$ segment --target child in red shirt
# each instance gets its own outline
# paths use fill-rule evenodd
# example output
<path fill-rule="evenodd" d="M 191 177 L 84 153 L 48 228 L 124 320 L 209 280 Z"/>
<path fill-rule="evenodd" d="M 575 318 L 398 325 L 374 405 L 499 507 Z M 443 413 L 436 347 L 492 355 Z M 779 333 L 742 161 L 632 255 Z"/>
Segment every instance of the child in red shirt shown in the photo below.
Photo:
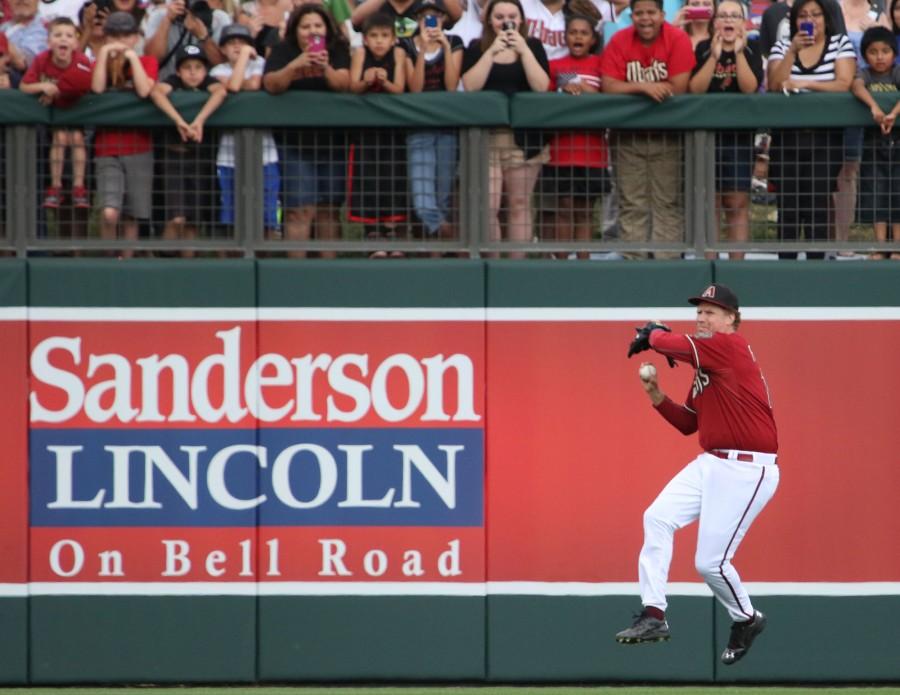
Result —
<path fill-rule="evenodd" d="M 92 67 L 88 58 L 77 50 L 78 42 L 78 29 L 69 17 L 59 17 L 52 20 L 48 27 L 48 50 L 37 55 L 21 79 L 20 88 L 25 93 L 39 95 L 39 101 L 46 106 L 66 108 L 76 103 L 80 97 L 90 91 Z M 85 185 L 86 155 L 84 132 L 79 129 L 60 128 L 52 130 L 52 144 L 50 152 L 51 183 L 45 194 L 43 206 L 47 208 L 58 208 L 62 200 L 62 180 L 66 150 L 71 146 L 72 168 L 72 205 L 77 208 L 90 208 L 89 198 Z"/>
<path fill-rule="evenodd" d="M 542 172 L 543 190 L 556 197 L 555 236 L 556 241 L 590 241 L 592 234 L 591 218 L 593 206 L 597 198 L 609 190 L 607 175 L 608 157 L 604 133 L 596 131 L 563 131 L 555 134 L 550 143 L 550 160 Z M 577 14 L 567 16 L 565 38 L 570 55 L 550 61 L 550 91 L 558 91 L 575 96 L 585 93 L 598 93 L 601 85 L 600 56 L 594 52 L 599 40 L 593 22 L 588 18 Z M 578 252 L 578 257 L 586 259 L 589 255 L 586 251 Z"/>
<path fill-rule="evenodd" d="M 104 127 L 97 127 L 94 139 L 94 160 L 96 171 L 97 193 L 101 210 L 101 238 L 108 240 L 117 239 L 119 221 L 122 220 L 122 236 L 129 241 L 137 240 L 140 223 L 149 224 L 152 204 L 153 140 L 148 129 Z M 153 56 L 140 56 L 136 50 L 140 37 L 138 26 L 132 14 L 118 11 L 110 14 L 104 22 L 106 41 L 98 52 L 92 78 L 92 91 L 97 94 L 113 90 L 132 91 L 140 98 L 148 97 L 158 74 L 158 62 Z M 133 250 L 128 249 L 121 253 L 123 257 L 133 256 Z"/>

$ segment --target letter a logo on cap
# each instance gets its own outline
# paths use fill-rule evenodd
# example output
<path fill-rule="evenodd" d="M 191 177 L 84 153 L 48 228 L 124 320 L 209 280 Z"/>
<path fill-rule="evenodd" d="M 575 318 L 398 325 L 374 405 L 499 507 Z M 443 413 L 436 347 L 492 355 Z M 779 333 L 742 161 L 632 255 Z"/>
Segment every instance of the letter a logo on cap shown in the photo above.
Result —
<path fill-rule="evenodd" d="M 715 285 L 711 285 L 700 295 L 705 298 L 715 298 L 716 290 Z"/>

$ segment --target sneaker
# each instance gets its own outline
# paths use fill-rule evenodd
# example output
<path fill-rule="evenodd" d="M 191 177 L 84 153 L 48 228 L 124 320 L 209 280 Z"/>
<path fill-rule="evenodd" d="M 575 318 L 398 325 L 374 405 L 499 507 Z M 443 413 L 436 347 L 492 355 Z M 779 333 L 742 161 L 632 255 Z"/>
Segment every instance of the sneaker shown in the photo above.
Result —
<path fill-rule="evenodd" d="M 616 634 L 616 641 L 623 644 L 632 644 L 667 641 L 671 638 L 667 622 L 642 613 L 635 616 L 635 622 L 631 627 L 621 631 Z"/>
<path fill-rule="evenodd" d="M 736 622 L 732 623 L 728 645 L 721 655 L 721 661 L 726 665 L 731 665 L 742 659 L 749 650 L 754 640 L 765 629 L 767 622 L 766 616 L 759 611 L 754 611 L 754 616 L 751 622 Z"/>
<path fill-rule="evenodd" d="M 48 187 L 45 194 L 43 205 L 44 208 L 56 209 L 60 207 L 62 198 L 61 189 L 57 187 Z"/>
<path fill-rule="evenodd" d="M 82 186 L 78 187 L 74 187 L 71 192 L 72 200 L 74 208 L 85 209 L 90 208 L 90 201 L 89 194 L 86 188 Z"/>

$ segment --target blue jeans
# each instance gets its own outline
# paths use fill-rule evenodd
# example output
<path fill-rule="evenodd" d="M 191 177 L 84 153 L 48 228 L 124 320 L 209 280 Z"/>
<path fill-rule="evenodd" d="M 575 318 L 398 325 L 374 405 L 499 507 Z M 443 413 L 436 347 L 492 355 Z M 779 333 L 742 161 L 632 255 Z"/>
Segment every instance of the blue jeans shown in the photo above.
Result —
<path fill-rule="evenodd" d="M 452 188 L 456 175 L 457 135 L 453 131 L 419 131 L 407 135 L 408 174 L 413 204 L 417 215 L 429 235 L 436 235 L 448 216 Z"/>

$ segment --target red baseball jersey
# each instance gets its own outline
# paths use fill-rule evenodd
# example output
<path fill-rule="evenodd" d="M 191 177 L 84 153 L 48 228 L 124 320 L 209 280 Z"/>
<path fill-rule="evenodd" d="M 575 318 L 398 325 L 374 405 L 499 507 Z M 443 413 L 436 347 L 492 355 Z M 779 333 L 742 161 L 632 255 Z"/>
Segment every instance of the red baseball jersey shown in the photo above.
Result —
<path fill-rule="evenodd" d="M 695 64 L 695 58 L 690 39 L 684 31 L 667 23 L 663 23 L 659 35 L 651 44 L 643 44 L 633 26 L 622 29 L 616 33 L 602 53 L 601 74 L 624 82 L 663 82 L 674 76 L 692 70 Z"/>
<path fill-rule="evenodd" d="M 704 450 L 719 449 L 734 449 L 776 454 L 778 448 L 777 433 L 769 391 L 761 370 L 747 341 L 739 333 L 717 333 L 707 338 L 673 334 L 657 329 L 651 333 L 650 344 L 658 353 L 692 365 L 695 369 L 694 381 L 685 403 L 679 406 L 667 398 L 657 409 L 674 426 L 687 435 L 699 430 L 699 443 Z"/>
<path fill-rule="evenodd" d="M 93 67 L 88 57 L 76 50 L 73 54 L 69 66 L 61 67 L 55 64 L 52 59 L 52 52 L 48 50 L 40 53 L 36 56 L 28 68 L 22 79 L 23 83 L 51 82 L 56 84 L 59 89 L 59 93 L 53 105 L 62 108 L 71 107 L 84 95 L 90 92 Z"/>

